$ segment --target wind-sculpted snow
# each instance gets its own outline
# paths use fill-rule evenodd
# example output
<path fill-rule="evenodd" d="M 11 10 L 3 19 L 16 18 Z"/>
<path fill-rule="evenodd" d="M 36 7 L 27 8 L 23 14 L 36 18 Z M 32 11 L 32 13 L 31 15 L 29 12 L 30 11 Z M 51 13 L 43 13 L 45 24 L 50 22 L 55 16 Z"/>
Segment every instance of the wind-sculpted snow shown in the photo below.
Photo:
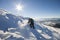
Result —
<path fill-rule="evenodd" d="M 59 36 L 60 38 L 60 32 L 58 31 L 54 28 L 52 28 L 48 26 L 41 24 L 39 22 L 35 22 L 34 20 L 34 25 L 35 29 L 30 28 L 29 24 L 28 23 L 28 18 L 26 18 L 19 16 L 21 17 L 10 14 L 7 14 L 3 15 L 0 14 L 0 40 L 60 40 Z"/>
<path fill-rule="evenodd" d="M 27 20 L 24 20 L 23 23 L 19 22 L 18 21 L 19 26 L 16 28 L 8 28 L 8 31 L 4 32 L 2 31 L 4 30 L 0 30 L 0 39 L 3 40 L 59 40 L 60 38 L 59 39 L 60 35 L 60 34 L 56 32 L 51 29 L 51 31 L 49 28 L 42 26 L 44 25 L 38 24 L 40 23 L 35 24 L 35 28 L 37 29 L 34 29 L 30 28 L 28 24 L 27 25 Z M 23 26 L 22 27 L 22 25 L 23 25 Z"/>

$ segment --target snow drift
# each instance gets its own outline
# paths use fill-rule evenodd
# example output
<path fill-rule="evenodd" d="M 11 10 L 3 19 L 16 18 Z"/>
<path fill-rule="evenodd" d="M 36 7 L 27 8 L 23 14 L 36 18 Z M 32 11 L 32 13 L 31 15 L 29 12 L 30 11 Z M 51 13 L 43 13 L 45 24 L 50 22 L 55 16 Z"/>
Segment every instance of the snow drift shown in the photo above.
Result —
<path fill-rule="evenodd" d="M 40 23 L 35 21 L 34 23 L 35 29 L 30 28 L 29 24 L 26 22 L 28 22 L 28 18 L 23 17 L 19 16 L 11 15 L 13 14 L 5 13 L 0 11 L 0 40 L 60 40 L 59 36 L 60 38 L 60 34 L 58 30 L 57 32 L 55 28 L 52 28 L 44 25 Z M 3 14 L 4 14 L 4 15 L 3 16 Z"/>

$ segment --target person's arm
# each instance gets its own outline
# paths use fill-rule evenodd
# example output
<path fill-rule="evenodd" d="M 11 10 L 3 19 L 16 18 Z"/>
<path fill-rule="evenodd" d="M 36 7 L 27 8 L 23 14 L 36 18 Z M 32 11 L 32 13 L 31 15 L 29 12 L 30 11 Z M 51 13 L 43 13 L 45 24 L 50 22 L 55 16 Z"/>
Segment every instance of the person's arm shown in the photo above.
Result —
<path fill-rule="evenodd" d="M 28 20 L 28 23 L 30 23 L 30 20 Z"/>
<path fill-rule="evenodd" d="M 29 25 L 31 23 L 29 19 L 28 22 Z"/>

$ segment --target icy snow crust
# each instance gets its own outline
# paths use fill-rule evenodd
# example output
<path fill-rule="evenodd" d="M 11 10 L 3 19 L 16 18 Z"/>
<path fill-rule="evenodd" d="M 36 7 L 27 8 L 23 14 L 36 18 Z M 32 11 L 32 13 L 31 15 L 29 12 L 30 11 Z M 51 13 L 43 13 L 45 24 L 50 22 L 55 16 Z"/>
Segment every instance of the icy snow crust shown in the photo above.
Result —
<path fill-rule="evenodd" d="M 28 18 L 20 17 L 10 14 L 8 14 L 2 15 L 2 11 L 0 14 L 0 40 L 60 40 L 60 33 L 58 29 L 44 25 L 40 23 L 35 21 L 34 23 L 35 29 L 30 28 L 29 24 L 26 22 L 28 22 Z"/>

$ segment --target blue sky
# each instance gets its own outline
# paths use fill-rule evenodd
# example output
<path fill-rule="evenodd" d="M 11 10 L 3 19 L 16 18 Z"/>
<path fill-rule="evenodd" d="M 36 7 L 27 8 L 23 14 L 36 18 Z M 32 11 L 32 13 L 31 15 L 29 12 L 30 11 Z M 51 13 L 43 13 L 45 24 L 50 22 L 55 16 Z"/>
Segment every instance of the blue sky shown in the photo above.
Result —
<path fill-rule="evenodd" d="M 7 10 L 10 12 L 12 12 L 12 14 L 25 16 L 26 17 L 39 18 L 60 18 L 60 0 L 0 0 L 0 8 Z M 18 12 L 16 9 L 16 5 L 17 5 L 20 4 L 24 6 L 23 10 Z"/>

